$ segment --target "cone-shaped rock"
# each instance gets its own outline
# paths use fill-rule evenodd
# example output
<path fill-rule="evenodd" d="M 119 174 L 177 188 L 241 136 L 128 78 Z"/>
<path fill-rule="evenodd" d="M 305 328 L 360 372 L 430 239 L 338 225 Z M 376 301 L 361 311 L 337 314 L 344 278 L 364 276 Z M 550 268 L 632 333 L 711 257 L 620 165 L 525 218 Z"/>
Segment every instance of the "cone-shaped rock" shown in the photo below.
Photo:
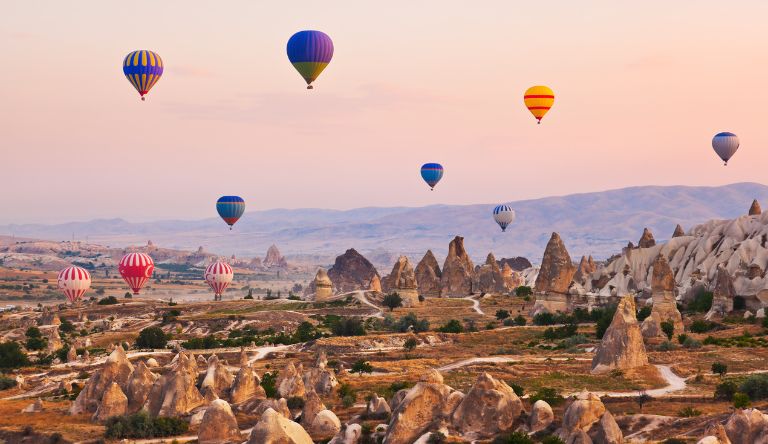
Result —
<path fill-rule="evenodd" d="M 643 232 L 641 237 L 638 243 L 638 248 L 649 248 L 655 246 L 656 244 L 654 237 L 650 230 L 646 227 Z"/>
<path fill-rule="evenodd" d="M 649 338 L 658 338 L 665 339 L 666 335 L 661 328 L 661 322 L 672 322 L 674 326 L 674 334 L 682 334 L 684 330 L 681 314 L 677 308 L 676 300 L 674 292 L 675 288 L 675 282 L 673 273 L 664 255 L 659 253 L 652 265 L 653 272 L 651 284 L 653 305 L 651 315 L 642 322 L 642 332 L 644 337 Z"/>
<path fill-rule="evenodd" d="M 333 296 L 333 284 L 325 269 L 319 268 L 317 271 L 315 278 L 308 287 L 305 294 L 312 296 L 314 296 L 314 300 L 320 302 L 327 300 Z"/>
<path fill-rule="evenodd" d="M 344 254 L 337 257 L 334 264 L 328 272 L 328 276 L 332 282 L 336 290 L 343 293 L 360 290 L 367 290 L 374 276 L 378 276 L 378 272 L 368 259 L 367 259 L 353 248 L 347 250 Z"/>
<path fill-rule="evenodd" d="M 428 250 L 415 269 L 415 276 L 418 284 L 419 294 L 428 297 L 439 297 L 441 286 L 441 271 L 438 263 L 432 251 Z"/>
<path fill-rule="evenodd" d="M 677 224 L 674 231 L 672 235 L 672 238 L 681 237 L 681 236 L 685 236 L 685 232 L 681 225 L 679 224 Z"/>
<path fill-rule="evenodd" d="M 471 434 L 477 437 L 490 437 L 511 429 L 522 410 L 522 402 L 510 386 L 503 381 L 495 379 L 487 373 L 482 373 L 453 413 L 452 418 L 453 426 L 465 434 Z"/>
<path fill-rule="evenodd" d="M 573 279 L 576 269 L 564 244 L 558 233 L 553 232 L 551 237 L 546 246 L 540 269 L 535 284 L 535 288 L 537 292 L 552 292 L 565 294 Z"/>
<path fill-rule="evenodd" d="M 394 265 L 391 273 L 383 278 L 381 281 L 383 291 L 387 293 L 392 292 L 397 292 L 401 297 L 403 301 L 403 306 L 408 307 L 413 307 L 419 305 L 418 294 L 418 286 L 414 270 L 410 263 L 409 259 L 405 256 L 400 256 Z"/>
<path fill-rule="evenodd" d="M 755 198 L 752 203 L 747 214 L 751 216 L 756 215 L 760 215 L 762 211 L 759 203 Z"/>
<path fill-rule="evenodd" d="M 287 419 L 272 409 L 267 409 L 262 415 L 260 420 L 253 428 L 247 444 L 313 444 L 311 437 L 299 424 Z"/>
<path fill-rule="evenodd" d="M 105 421 L 108 417 L 118 416 L 126 414 L 128 406 L 128 399 L 121 388 L 116 382 L 112 382 L 103 394 L 97 410 L 94 415 L 94 419 L 98 421 Z"/>
<path fill-rule="evenodd" d="M 229 404 L 225 400 L 217 399 L 212 402 L 207 408 L 201 422 L 198 433 L 198 440 L 199 444 L 218 444 L 239 443 L 243 441 L 242 437 L 239 430 L 238 424 Z"/>
<path fill-rule="evenodd" d="M 639 323 L 636 317 L 636 309 L 634 298 L 632 295 L 623 297 L 619 303 L 611 324 L 605 333 L 592 361 L 592 374 L 599 374 L 615 369 L 629 369 L 648 365 L 648 360 Z"/>
<path fill-rule="evenodd" d="M 730 274 L 724 266 L 721 264 L 717 266 L 717 271 L 714 289 L 713 292 L 713 300 L 711 308 L 706 317 L 710 318 L 715 315 L 724 315 L 733 311 L 735 292 L 733 281 Z"/>
<path fill-rule="evenodd" d="M 449 243 L 449 251 L 444 263 L 441 280 L 441 297 L 462 297 L 472 294 L 472 284 L 474 276 L 474 266 L 464 247 L 463 241 L 463 237 L 457 236 Z"/>
<path fill-rule="evenodd" d="M 117 384 L 124 392 L 127 388 L 129 379 L 134 369 L 133 365 L 129 361 L 122 347 L 118 345 L 111 353 L 102 367 L 91 375 L 82 391 L 81 391 L 70 409 L 71 414 L 90 413 L 95 412 L 104 393 L 113 382 Z"/>
<path fill-rule="evenodd" d="M 509 290 L 506 288 L 504 277 L 493 254 L 489 253 L 485 262 L 479 269 L 477 273 L 478 289 L 479 291 L 489 293 L 503 293 Z"/>
<path fill-rule="evenodd" d="M 158 377 L 152 373 L 143 361 L 140 361 L 130 378 L 125 393 L 128 399 L 128 413 L 132 413 L 138 411 L 145 403 L 153 385 Z"/>

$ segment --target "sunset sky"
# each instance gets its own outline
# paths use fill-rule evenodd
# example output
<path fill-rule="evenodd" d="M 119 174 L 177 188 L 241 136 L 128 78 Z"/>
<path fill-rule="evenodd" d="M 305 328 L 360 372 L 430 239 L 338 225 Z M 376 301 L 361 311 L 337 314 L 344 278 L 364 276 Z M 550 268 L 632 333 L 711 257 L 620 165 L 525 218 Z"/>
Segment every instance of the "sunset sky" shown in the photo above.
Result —
<path fill-rule="evenodd" d="M 0 22 L 0 143 L 1 163 L 0 223 L 44 223 L 119 217 L 133 221 L 216 216 L 214 202 L 222 194 L 242 195 L 250 209 L 318 207 L 328 208 L 501 202 L 638 185 L 716 185 L 746 181 L 766 183 L 768 124 L 763 106 L 768 100 L 767 1 L 528 2 L 498 1 L 287 2 L 103 1 L 4 1 Z M 310 92 L 286 58 L 285 45 L 292 33 L 306 28 L 329 33 L 335 44 L 334 59 Z M 128 51 L 149 48 L 162 56 L 166 71 L 144 103 L 122 74 L 121 61 Z M 555 106 L 539 126 L 523 105 L 523 90 L 534 84 L 546 84 L 556 92 Z M 731 131 L 739 135 L 742 147 L 726 168 L 711 149 L 711 137 L 719 131 Z M 442 162 L 447 172 L 433 193 L 418 175 L 424 162 Z"/>

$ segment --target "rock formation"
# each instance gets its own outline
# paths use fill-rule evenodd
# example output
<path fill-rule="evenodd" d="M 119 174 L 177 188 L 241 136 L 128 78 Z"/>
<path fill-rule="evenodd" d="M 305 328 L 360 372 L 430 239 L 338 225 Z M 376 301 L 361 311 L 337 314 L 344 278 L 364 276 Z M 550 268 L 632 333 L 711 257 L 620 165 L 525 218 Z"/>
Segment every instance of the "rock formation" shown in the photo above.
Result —
<path fill-rule="evenodd" d="M 731 414 L 724 427 L 726 435 L 732 444 L 764 444 L 768 443 L 768 417 L 757 409 L 751 408 L 749 409 L 738 409 Z"/>
<path fill-rule="evenodd" d="M 133 413 L 141 409 L 146 402 L 148 396 L 154 383 L 158 377 L 152 373 L 143 361 L 140 361 L 131 375 L 125 393 L 128 400 L 128 413 Z"/>
<path fill-rule="evenodd" d="M 761 215 L 762 211 L 759 202 L 755 199 L 754 199 L 749 209 L 748 214 L 750 216 Z"/>
<path fill-rule="evenodd" d="M 151 416 L 180 416 L 188 413 L 204 403 L 204 399 L 196 386 L 197 375 L 198 371 L 194 358 L 190 358 L 183 351 L 178 353 L 177 361 L 171 370 L 156 380 L 150 392 L 145 406 Z"/>
<path fill-rule="evenodd" d="M 472 285 L 474 278 L 474 266 L 469 256 L 464 247 L 463 241 L 463 237 L 457 236 L 449 243 L 449 251 L 443 266 L 441 278 L 441 297 L 463 297 L 471 294 L 473 289 Z"/>
<path fill-rule="evenodd" d="M 598 397 L 590 392 L 584 391 L 577 395 L 571 404 L 566 408 L 563 418 L 562 428 L 558 430 L 558 435 L 566 442 L 617 444 L 623 444 L 623 435 L 613 417 Z"/>
<path fill-rule="evenodd" d="M 342 430 L 327 444 L 358 444 L 362 435 L 362 428 L 360 424 L 348 424 L 344 426 L 343 425 Z"/>
<path fill-rule="evenodd" d="M 705 317 L 708 319 L 718 315 L 724 315 L 733 311 L 734 299 L 736 294 L 731 276 L 727 269 L 722 266 L 718 266 L 716 278 L 713 293 L 713 300 L 711 308 Z"/>
<path fill-rule="evenodd" d="M 318 302 L 328 301 L 333 295 L 333 285 L 325 269 L 319 268 L 314 279 L 307 288 L 305 294 L 309 295 L 313 295 L 314 300 Z"/>
<path fill-rule="evenodd" d="M 340 432 L 341 428 L 341 424 L 338 418 L 331 410 L 326 409 L 317 413 L 312 422 L 308 430 L 308 432 L 313 439 L 317 441 L 322 441 L 330 439 Z"/>
<path fill-rule="evenodd" d="M 69 410 L 71 414 L 94 413 L 97 409 L 103 395 L 112 383 L 116 383 L 123 391 L 127 390 L 129 378 L 134 369 L 127 357 L 122 347 L 118 345 L 111 353 L 102 367 L 94 372 L 88 380 Z"/>
<path fill-rule="evenodd" d="M 305 429 L 309 429 L 318 413 L 326 408 L 319 396 L 313 391 L 308 391 L 304 398 L 304 404 L 301 415 L 301 424 Z"/>
<path fill-rule="evenodd" d="M 432 251 L 428 250 L 415 269 L 415 275 L 418 286 L 419 294 L 425 297 L 439 297 L 441 288 L 441 271 L 438 263 Z"/>
<path fill-rule="evenodd" d="M 510 291 L 520 286 L 525 285 L 525 279 L 522 273 L 515 271 L 508 263 L 504 263 L 502 268 L 501 273 L 505 288 Z"/>
<path fill-rule="evenodd" d="M 239 443 L 243 440 L 239 430 L 238 424 L 229 404 L 225 400 L 217 399 L 207 407 L 198 431 L 198 440 L 199 444 L 218 444 Z"/>
<path fill-rule="evenodd" d="M 381 281 L 378 276 L 374 276 L 372 279 L 368 290 L 373 292 L 377 292 L 379 293 L 383 292 Z"/>
<path fill-rule="evenodd" d="M 28 406 L 21 410 L 22 413 L 37 413 L 42 412 L 44 408 L 43 405 L 41 398 L 37 398 L 33 403 L 28 405 Z"/>
<path fill-rule="evenodd" d="M 414 307 L 419 305 L 419 297 L 418 286 L 414 270 L 406 256 L 400 256 L 394 265 L 391 273 L 380 280 L 382 288 L 385 293 L 397 292 L 401 296 L 404 307 Z"/>
<path fill-rule="evenodd" d="M 287 263 L 284 257 L 280 253 L 277 247 L 273 243 L 268 249 L 265 257 L 263 261 L 262 260 L 262 265 L 267 268 L 283 268 L 287 267 Z"/>
<path fill-rule="evenodd" d="M 545 400 L 538 400 L 532 405 L 529 421 L 529 433 L 535 433 L 547 429 L 554 420 L 554 414 L 550 405 Z"/>
<path fill-rule="evenodd" d="M 209 357 L 207 362 L 208 368 L 201 385 L 201 392 L 205 392 L 209 390 L 218 397 L 226 395 L 231 386 L 233 381 L 231 375 L 224 365 L 219 360 L 217 356 L 214 354 Z"/>
<path fill-rule="evenodd" d="M 300 425 L 284 417 L 276 412 L 272 409 L 267 409 L 262 415 L 259 421 L 253 428 L 247 444 L 313 444 L 312 438 L 309 435 Z"/>
<path fill-rule="evenodd" d="M 298 370 L 294 365 L 293 362 L 289 362 L 284 369 L 284 370 L 279 373 L 279 378 L 277 382 L 277 388 L 280 396 L 287 399 L 293 397 L 303 397 L 306 391 L 303 381 L 303 368 L 300 363 Z"/>
<path fill-rule="evenodd" d="M 586 285 L 588 279 L 591 274 L 596 271 L 596 267 L 594 261 L 590 255 L 588 259 L 586 256 L 582 256 L 576 272 L 573 278 L 573 281 L 578 283 L 583 286 Z"/>
<path fill-rule="evenodd" d="M 648 365 L 648 359 L 646 353 L 641 330 L 636 317 L 636 309 L 634 297 L 630 295 L 622 298 L 618 305 L 612 322 L 606 331 L 592 361 L 592 374 L 598 374 L 605 373 L 613 369 L 629 369 Z"/>
<path fill-rule="evenodd" d="M 474 385 L 462 400 L 452 415 L 452 425 L 466 435 L 470 435 L 477 438 L 483 437 L 488 438 L 511 429 L 522 411 L 522 402 L 509 385 L 502 381 L 495 379 L 487 373 L 479 375 Z"/>
<path fill-rule="evenodd" d="M 677 224 L 672 235 L 672 238 L 680 237 L 685 236 L 685 232 L 681 225 L 679 224 Z"/>
<path fill-rule="evenodd" d="M 659 254 L 653 263 L 652 268 L 653 268 L 651 285 L 653 306 L 652 307 L 651 315 L 643 321 L 641 330 L 644 337 L 649 338 L 659 338 L 666 339 L 666 336 L 661 327 L 661 322 L 673 322 L 675 335 L 684 333 L 684 327 L 681 314 L 677 308 L 675 294 L 675 282 L 673 273 L 666 259 L 663 254 Z"/>
<path fill-rule="evenodd" d="M 374 394 L 368 402 L 366 406 L 366 416 L 371 419 L 381 419 L 388 418 L 391 413 L 391 410 L 388 404 L 384 398 Z"/>
<path fill-rule="evenodd" d="M 315 366 L 306 371 L 303 376 L 303 382 L 306 390 L 312 390 L 321 395 L 327 395 L 331 393 L 334 387 L 339 384 L 333 369 L 327 367 L 327 357 L 325 351 L 320 351 L 317 358 Z"/>
<path fill-rule="evenodd" d="M 268 398 L 258 403 L 255 408 L 250 410 L 251 414 L 255 415 L 260 417 L 265 412 L 270 409 L 281 415 L 286 419 L 290 419 L 293 417 L 287 405 L 287 401 L 285 398 L 275 399 Z"/>
<path fill-rule="evenodd" d="M 104 421 L 110 417 L 123 415 L 127 413 L 128 405 L 128 399 L 121 388 L 116 382 L 112 382 L 103 394 L 97 409 L 93 417 L 96 421 Z"/>
<path fill-rule="evenodd" d="M 378 272 L 370 262 L 353 248 L 347 250 L 344 254 L 337 257 L 334 264 L 328 272 L 328 276 L 338 292 L 343 293 L 360 290 L 365 290 L 369 288 L 374 276 L 378 276 Z"/>
<path fill-rule="evenodd" d="M 230 399 L 233 404 L 238 404 L 252 398 L 264 399 L 267 397 L 263 387 L 261 387 L 259 378 L 254 373 L 253 369 L 247 363 L 241 367 L 234 380 L 230 393 Z"/>
<path fill-rule="evenodd" d="M 76 349 L 74 346 L 70 346 L 68 350 L 66 358 L 67 358 L 67 362 L 75 362 L 77 359 L 77 354 Z"/>
<path fill-rule="evenodd" d="M 574 277 L 576 269 L 566 248 L 558 233 L 553 232 L 544 252 L 542 263 L 535 284 L 535 290 L 538 292 L 551 292 L 563 294 L 567 293 L 568 288 Z"/>
<path fill-rule="evenodd" d="M 499 268 L 503 268 L 505 264 L 509 265 L 514 271 L 522 271 L 534 267 L 531 263 L 527 258 L 523 257 L 515 257 L 511 258 L 503 258 L 498 261 Z"/>
<path fill-rule="evenodd" d="M 649 248 L 655 246 L 656 244 L 654 237 L 650 230 L 646 227 L 643 232 L 639 241 L 638 242 L 638 248 Z"/>
<path fill-rule="evenodd" d="M 477 290 L 486 293 L 504 293 L 510 290 L 506 285 L 504 277 L 493 254 L 489 253 L 484 264 L 479 267 L 476 274 L 477 282 Z"/>

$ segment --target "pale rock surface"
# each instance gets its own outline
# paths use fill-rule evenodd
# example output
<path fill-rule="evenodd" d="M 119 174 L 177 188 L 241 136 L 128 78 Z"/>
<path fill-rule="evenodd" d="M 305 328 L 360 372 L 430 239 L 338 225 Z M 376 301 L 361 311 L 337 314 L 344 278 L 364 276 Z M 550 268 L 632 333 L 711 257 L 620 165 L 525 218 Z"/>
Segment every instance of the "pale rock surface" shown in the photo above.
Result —
<path fill-rule="evenodd" d="M 575 274 L 576 269 L 564 244 L 558 233 L 552 233 L 551 237 L 547 244 L 535 284 L 535 290 L 538 292 L 552 292 L 566 294 Z"/>
<path fill-rule="evenodd" d="M 566 409 L 564 413 L 562 428 L 559 433 L 562 440 L 571 435 L 573 431 L 579 430 L 585 432 L 590 429 L 592 425 L 599 421 L 606 411 L 606 409 L 599 397 L 592 393 L 584 391 L 576 395 L 574 400 Z"/>
<path fill-rule="evenodd" d="M 452 425 L 464 434 L 470 434 L 475 437 L 491 437 L 499 433 L 511 430 L 523 409 L 522 402 L 510 386 L 503 381 L 495 379 L 489 374 L 484 372 L 479 376 L 471 389 L 463 398 L 454 412 L 452 418 Z"/>
<path fill-rule="evenodd" d="M 301 415 L 301 424 L 305 429 L 309 430 L 315 418 L 320 411 L 326 410 L 326 407 L 318 395 L 313 391 L 308 391 L 304 399 L 304 404 Z"/>
<path fill-rule="evenodd" d="M 376 292 L 380 293 L 383 292 L 381 280 L 380 280 L 379 276 L 375 275 L 374 275 L 371 281 L 370 285 L 368 289 L 369 291 Z"/>
<path fill-rule="evenodd" d="M 727 436 L 732 444 L 764 444 L 768 443 L 768 416 L 753 407 L 749 409 L 737 409 L 728 419 L 724 427 Z"/>
<path fill-rule="evenodd" d="M 276 245 L 272 244 L 268 249 L 265 257 L 263 261 L 262 260 L 262 265 L 267 268 L 283 268 L 287 267 L 287 263 L 284 257 L 281 255 L 279 250 Z"/>
<path fill-rule="evenodd" d="M 375 393 L 368 402 L 366 408 L 366 416 L 370 418 L 377 418 L 379 419 L 388 417 L 391 413 L 390 407 L 387 402 L 383 397 L 380 397 Z"/>
<path fill-rule="evenodd" d="M 309 369 L 303 374 L 303 381 L 305 390 L 313 390 L 321 395 L 329 395 L 338 384 L 334 370 L 327 367 L 327 357 L 326 352 L 321 350 L 318 354 L 316 361 L 315 367 Z"/>
<path fill-rule="evenodd" d="M 280 398 L 279 400 L 271 399 L 266 399 L 260 402 L 257 407 L 250 412 L 256 416 L 261 416 L 266 410 L 271 409 L 275 411 L 287 419 L 292 419 L 292 415 L 287 405 L 287 400 L 284 398 Z"/>
<path fill-rule="evenodd" d="M 414 272 L 418 286 L 419 294 L 428 297 L 439 297 L 441 293 L 441 280 L 442 274 L 438 263 L 432 251 L 428 250 L 424 256 L 417 265 Z"/>
<path fill-rule="evenodd" d="M 599 444 L 623 444 L 624 441 L 622 432 L 610 411 L 606 410 L 598 422 L 591 427 L 588 434 L 593 442 Z"/>
<path fill-rule="evenodd" d="M 591 256 L 590 255 L 588 259 L 586 256 L 582 256 L 576 272 L 573 278 L 573 281 L 583 286 L 586 285 L 588 279 L 590 275 L 596 271 L 596 266 Z"/>
<path fill-rule="evenodd" d="M 480 266 L 476 273 L 477 282 L 477 290 L 486 293 L 506 293 L 509 289 L 506 285 L 504 277 L 498 264 L 493 254 L 489 253 L 484 264 Z"/>
<path fill-rule="evenodd" d="M 529 422 L 529 432 L 534 433 L 544 430 L 550 426 L 554 420 L 554 414 L 550 405 L 545 400 L 537 400 L 532 407 Z"/>
<path fill-rule="evenodd" d="M 592 361 L 592 374 L 602 374 L 614 369 L 620 369 L 625 370 L 648 365 L 648 360 L 640 327 L 636 317 L 636 308 L 633 296 L 625 296 L 620 301 L 611 324 L 605 333 Z"/>
<path fill-rule="evenodd" d="M 761 212 L 761 207 L 758 201 L 755 198 L 752 203 L 748 211 L 748 215 L 751 216 L 757 216 L 761 215 L 762 211 Z"/>
<path fill-rule="evenodd" d="M 22 413 L 35 413 L 42 412 L 44 407 L 41 398 L 37 398 L 33 403 L 28 405 L 28 406 L 21 410 Z"/>
<path fill-rule="evenodd" d="M 327 444 L 358 444 L 362 436 L 362 428 L 360 424 L 348 424 L 344 426 L 343 425 L 342 430 Z"/>
<path fill-rule="evenodd" d="M 314 440 L 318 441 L 330 439 L 340 432 L 341 428 L 341 424 L 339 418 L 330 410 L 326 409 L 317 413 L 313 420 L 311 425 L 308 430 L 309 434 Z"/>
<path fill-rule="evenodd" d="M 75 362 L 77 359 L 77 354 L 76 349 L 74 346 L 70 346 L 69 350 L 68 350 L 66 358 L 67 358 L 67 362 Z"/>
<path fill-rule="evenodd" d="M 96 412 L 93 417 L 94 420 L 101 421 L 105 421 L 108 417 L 125 415 L 127 413 L 128 405 L 128 398 L 120 387 L 116 382 L 112 382 L 103 394 Z"/>
<path fill-rule="evenodd" d="M 150 368 L 158 368 L 159 366 L 159 365 L 158 361 L 154 358 L 150 358 L 146 360 L 146 366 Z"/>
<path fill-rule="evenodd" d="M 183 351 L 178 353 L 178 358 L 171 370 L 156 380 L 150 391 L 145 407 L 151 416 L 181 416 L 204 404 L 205 400 L 197 388 L 196 383 L 198 370 L 194 358 L 190 358 Z"/>
<path fill-rule="evenodd" d="M 133 413 L 141 409 L 146 402 L 148 396 L 158 376 L 152 373 L 144 362 L 140 361 L 132 373 L 127 385 L 125 393 L 128 400 L 128 413 Z"/>
<path fill-rule="evenodd" d="M 525 285 L 525 280 L 523 276 L 520 272 L 514 270 L 508 263 L 504 263 L 501 272 L 502 278 L 504 282 L 505 288 L 511 291 L 520 286 Z"/>
<path fill-rule="evenodd" d="M 332 282 L 335 289 L 341 293 L 368 289 L 374 276 L 379 276 L 374 266 L 363 256 L 353 248 L 347 250 L 344 254 L 337 257 L 334 264 L 328 272 L 328 276 Z"/>
<path fill-rule="evenodd" d="M 209 391 L 216 395 L 216 397 L 221 397 L 226 394 L 232 385 L 233 379 L 231 375 L 224 365 L 219 360 L 217 356 L 214 354 L 209 357 L 207 363 L 208 367 L 204 378 L 201 385 L 201 392 Z"/>
<path fill-rule="evenodd" d="M 681 236 L 685 236 L 685 232 L 681 225 L 679 224 L 677 224 L 674 231 L 672 235 L 672 238 L 681 237 Z"/>
<path fill-rule="evenodd" d="M 653 234 L 651 232 L 648 228 L 644 228 L 644 230 L 638 243 L 638 248 L 649 248 L 655 246 L 656 244 Z"/>
<path fill-rule="evenodd" d="M 736 295 L 732 279 L 726 268 L 722 266 L 718 266 L 713 295 L 712 305 L 710 310 L 707 314 L 705 318 L 710 319 L 716 316 L 721 316 L 733 311 L 734 299 Z"/>
<path fill-rule="evenodd" d="M 218 444 L 239 443 L 243 441 L 242 437 L 239 430 L 238 424 L 229 404 L 223 400 L 219 399 L 212 402 L 206 409 L 198 431 L 198 440 L 199 444 Z"/>
<path fill-rule="evenodd" d="M 464 247 L 463 237 L 457 236 L 449 243 L 449 251 L 443 266 L 441 278 L 441 297 L 463 297 L 471 294 L 473 289 L 472 285 L 474 278 L 474 266 L 469 256 Z"/>
<path fill-rule="evenodd" d="M 309 435 L 300 425 L 286 418 L 270 408 L 263 413 L 259 421 L 253 428 L 247 444 L 313 444 L 312 438 Z"/>
<path fill-rule="evenodd" d="M 329 300 L 333 295 L 333 285 L 325 269 L 319 268 L 313 281 L 307 289 L 307 294 L 314 295 L 314 300 L 320 302 Z"/>
<path fill-rule="evenodd" d="M 652 264 L 652 282 L 651 286 L 653 303 L 652 308 L 651 315 L 642 322 L 642 333 L 645 338 L 660 338 L 667 339 L 661 327 L 661 322 L 673 322 L 675 335 L 684 333 L 684 325 L 682 320 L 682 316 L 677 308 L 675 294 L 674 295 L 675 285 L 674 276 L 665 257 L 660 253 Z"/>
<path fill-rule="evenodd" d="M 134 368 L 128 359 L 122 347 L 118 345 L 111 353 L 102 367 L 94 372 L 88 380 L 76 399 L 73 403 L 70 409 L 70 414 L 95 413 L 104 393 L 114 381 L 122 389 L 127 389 L 129 379 Z"/>
<path fill-rule="evenodd" d="M 420 305 L 418 298 L 418 285 L 414 270 L 407 256 L 400 256 L 394 265 L 391 273 L 383 278 L 381 282 L 383 292 L 387 293 L 396 292 L 401 296 L 404 307 L 414 307 Z"/>
<path fill-rule="evenodd" d="M 247 363 L 241 367 L 234 380 L 230 393 L 230 399 L 233 404 L 238 404 L 243 402 L 252 398 L 264 399 L 267 397 L 263 387 L 261 387 L 259 378 L 255 374 L 250 365 Z"/>
<path fill-rule="evenodd" d="M 279 373 L 277 384 L 278 392 L 282 398 L 303 397 L 306 391 L 303 381 L 303 375 L 300 373 L 304 370 L 300 363 L 298 370 L 294 365 L 293 362 L 289 362 L 286 366 L 283 371 Z"/>

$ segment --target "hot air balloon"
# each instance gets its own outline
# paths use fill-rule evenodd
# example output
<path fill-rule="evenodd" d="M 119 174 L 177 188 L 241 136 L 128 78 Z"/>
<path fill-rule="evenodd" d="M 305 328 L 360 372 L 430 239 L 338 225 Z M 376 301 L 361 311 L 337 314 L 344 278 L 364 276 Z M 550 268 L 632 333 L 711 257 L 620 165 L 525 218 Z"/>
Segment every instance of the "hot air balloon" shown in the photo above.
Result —
<path fill-rule="evenodd" d="M 222 261 L 216 261 L 207 267 L 204 276 L 205 280 L 214 292 L 215 296 L 215 300 L 221 300 L 221 296 L 233 279 L 233 271 L 230 265 Z"/>
<path fill-rule="evenodd" d="M 430 187 L 433 190 L 436 185 L 442 178 L 444 172 L 444 168 L 440 164 L 436 163 L 425 163 L 421 168 L 421 175 L 423 179 Z"/>
<path fill-rule="evenodd" d="M 151 277 L 154 269 L 154 263 L 151 257 L 144 253 L 129 253 L 124 256 L 119 263 L 118 270 L 125 281 L 133 291 L 134 294 L 139 294 L 140 290 Z"/>
<path fill-rule="evenodd" d="M 59 272 L 57 279 L 57 286 L 65 295 L 68 301 L 73 304 L 81 299 L 84 294 L 91 287 L 91 277 L 88 271 L 78 266 L 71 266 Z"/>
<path fill-rule="evenodd" d="M 333 42 L 328 35 L 320 31 L 308 30 L 296 32 L 290 39 L 287 44 L 287 54 L 290 61 L 294 67 L 305 80 L 307 84 L 307 89 L 313 89 L 312 84 L 331 61 L 334 50 Z"/>
<path fill-rule="evenodd" d="M 739 141 L 738 136 L 730 132 L 720 132 L 713 137 L 712 142 L 712 147 L 717 154 L 724 162 L 726 166 L 730 158 L 735 154 L 739 147 Z"/>
<path fill-rule="evenodd" d="M 139 93 L 143 102 L 145 100 L 145 96 L 157 82 L 163 74 L 163 62 L 159 55 L 151 51 L 145 50 L 138 50 L 130 53 L 126 56 L 123 62 L 123 71 L 126 77 L 133 86 Z"/>
<path fill-rule="evenodd" d="M 245 202 L 240 196 L 222 196 L 217 200 L 216 207 L 217 211 L 221 218 L 229 225 L 231 230 L 233 225 L 237 222 L 244 212 L 245 208 Z"/>
<path fill-rule="evenodd" d="M 493 211 L 493 216 L 495 221 L 501 228 L 504 233 L 507 227 L 507 226 L 514 222 L 516 215 L 514 211 L 507 205 L 503 204 L 495 207 Z"/>
<path fill-rule="evenodd" d="M 532 86 L 525 91 L 524 98 L 524 103 L 528 109 L 538 121 L 539 125 L 544 116 L 550 109 L 554 102 L 554 93 L 548 86 Z"/>

